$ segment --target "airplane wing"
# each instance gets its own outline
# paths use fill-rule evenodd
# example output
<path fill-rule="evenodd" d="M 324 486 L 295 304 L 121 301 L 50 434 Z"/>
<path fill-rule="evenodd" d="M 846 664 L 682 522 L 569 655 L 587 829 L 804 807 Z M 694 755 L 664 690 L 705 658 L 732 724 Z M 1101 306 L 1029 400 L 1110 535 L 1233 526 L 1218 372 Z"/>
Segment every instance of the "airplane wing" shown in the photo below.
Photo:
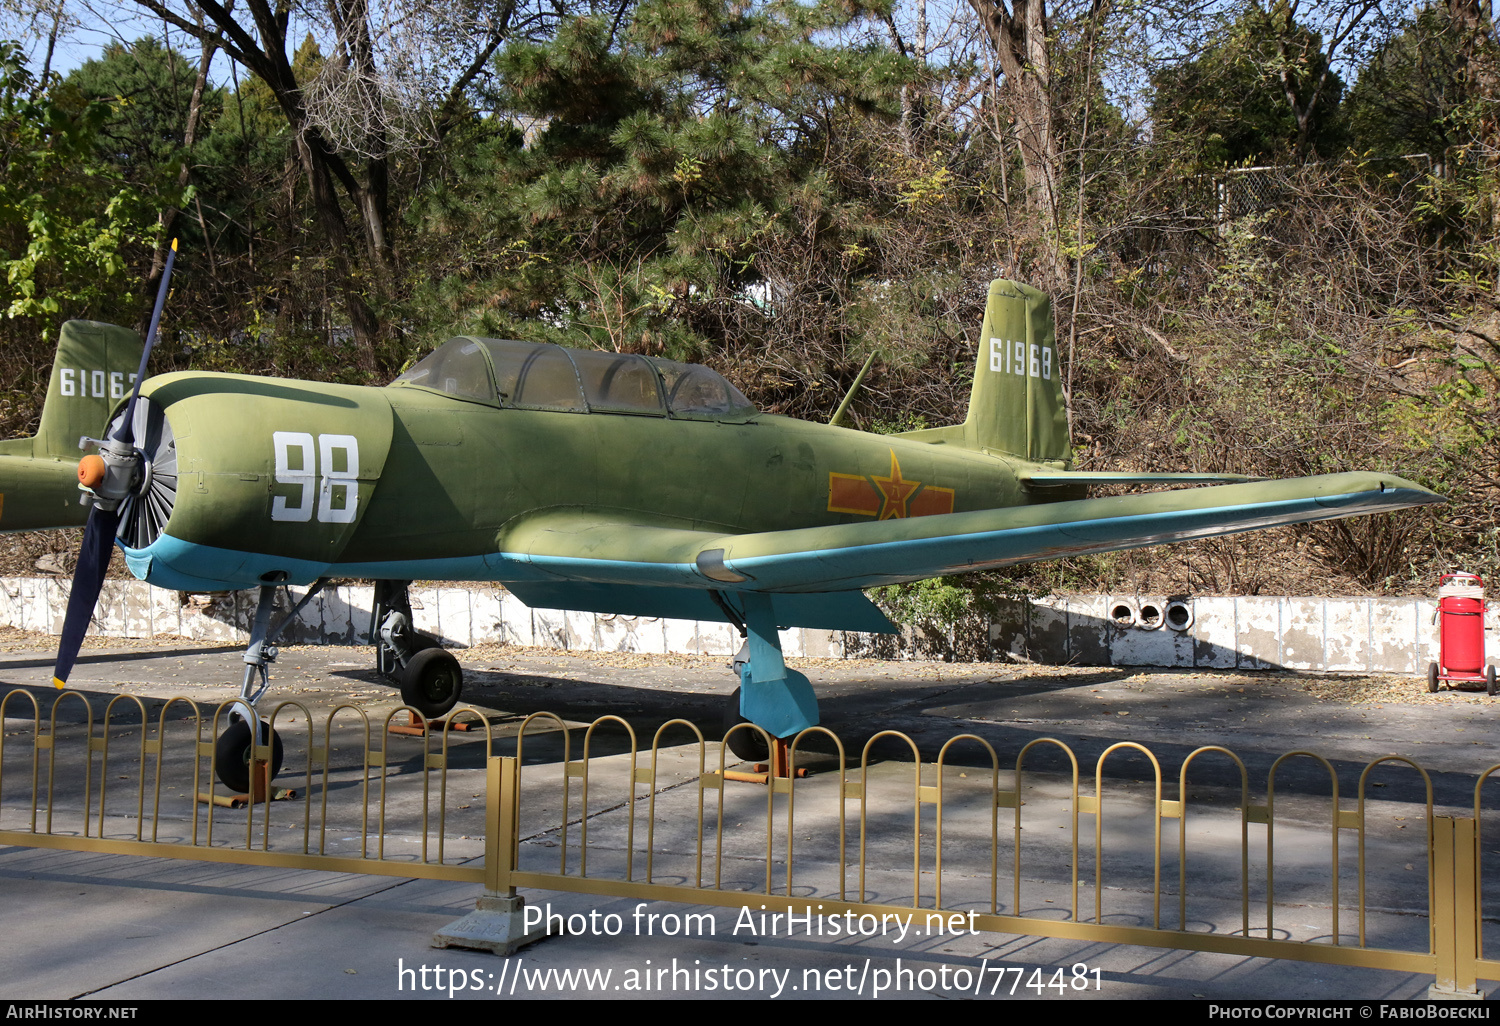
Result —
<path fill-rule="evenodd" d="M 1254 476 L 1237 474 L 1179 472 L 1104 472 L 1079 471 L 1035 471 L 1018 474 L 1020 480 L 1029 487 L 1059 487 L 1079 484 L 1090 485 L 1125 484 L 1176 484 L 1243 483 L 1265 480 Z"/>
<path fill-rule="evenodd" d="M 554 510 L 524 518 L 502 532 L 492 566 L 503 581 L 524 567 L 523 576 L 559 595 L 563 584 L 651 590 L 681 589 L 858 595 L 858 589 L 1041 560 L 1223 535 L 1261 528 L 1339 518 L 1445 501 L 1430 490 L 1390 474 L 1347 473 L 1276 481 L 1235 484 L 921 517 L 736 535 L 682 526 L 648 524 L 587 510 Z M 525 583 L 511 586 L 525 602 Z"/>
<path fill-rule="evenodd" d="M 742 621 L 744 614 L 716 591 L 700 587 L 667 587 L 567 581 L 507 581 L 506 589 L 532 608 L 577 610 L 608 614 L 728 623 Z M 802 627 L 825 630 L 894 634 L 901 630 L 860 590 L 814 593 L 778 593 L 771 596 L 772 615 L 779 627 Z"/>
<path fill-rule="evenodd" d="M 1444 501 L 1436 493 L 1391 475 L 1349 473 L 1277 481 L 1229 485 L 1093 499 L 922 518 L 743 536 L 726 540 L 721 561 L 725 572 L 746 577 L 741 587 L 760 589 L 817 590 L 826 587 L 867 587 L 1035 561 L 1225 535 L 1255 529 L 1358 515 Z"/>
<path fill-rule="evenodd" d="M 717 622 L 738 622 L 742 613 L 727 604 L 721 593 L 730 589 L 696 571 L 696 555 L 723 533 L 619 511 L 570 508 L 548 510 L 524 516 L 501 532 L 501 552 L 487 560 L 510 591 L 530 607 Z M 824 590 L 817 594 L 785 593 L 772 596 L 773 613 L 779 626 L 892 634 L 900 631 L 860 590 Z"/>

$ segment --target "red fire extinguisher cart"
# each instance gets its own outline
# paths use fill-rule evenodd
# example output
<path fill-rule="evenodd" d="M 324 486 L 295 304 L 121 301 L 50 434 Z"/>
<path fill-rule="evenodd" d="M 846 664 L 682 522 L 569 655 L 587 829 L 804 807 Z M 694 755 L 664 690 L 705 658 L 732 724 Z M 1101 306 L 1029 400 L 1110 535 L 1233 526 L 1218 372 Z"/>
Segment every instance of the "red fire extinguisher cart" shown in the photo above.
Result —
<path fill-rule="evenodd" d="M 1478 575 L 1465 573 L 1444 574 L 1439 580 L 1439 603 L 1434 618 L 1439 621 L 1439 661 L 1428 666 L 1428 691 L 1437 692 L 1439 681 L 1453 683 L 1484 683 L 1488 694 L 1495 697 L 1497 691 L 1496 668 L 1485 664 L 1484 623 L 1485 606 L 1483 581 Z"/>

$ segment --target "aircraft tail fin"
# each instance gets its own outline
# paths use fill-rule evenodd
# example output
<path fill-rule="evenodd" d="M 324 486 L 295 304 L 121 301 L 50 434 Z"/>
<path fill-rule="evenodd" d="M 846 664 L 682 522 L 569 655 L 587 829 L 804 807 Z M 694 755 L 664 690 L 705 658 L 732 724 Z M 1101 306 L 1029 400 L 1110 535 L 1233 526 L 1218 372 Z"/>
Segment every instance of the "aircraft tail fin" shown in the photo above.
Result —
<path fill-rule="evenodd" d="M 81 436 L 101 437 L 115 404 L 129 395 L 142 353 L 142 342 L 135 332 L 107 324 L 74 320 L 63 325 L 37 435 L 0 441 L 0 532 L 82 526 L 89 510 L 79 503 L 77 464 L 81 454 L 78 445 Z"/>
<path fill-rule="evenodd" d="M 904 433 L 907 438 L 950 443 L 1043 464 L 1069 465 L 1071 449 L 1050 297 L 1035 288 L 1010 281 L 996 280 L 990 286 L 979 344 L 967 420 L 960 426 Z"/>
<path fill-rule="evenodd" d="M 32 454 L 36 457 L 52 457 L 76 462 L 80 454 L 78 446 L 80 437 L 100 437 L 116 403 L 130 395 L 144 345 L 136 331 L 99 322 L 72 320 L 63 324 L 38 431 L 32 440 Z"/>

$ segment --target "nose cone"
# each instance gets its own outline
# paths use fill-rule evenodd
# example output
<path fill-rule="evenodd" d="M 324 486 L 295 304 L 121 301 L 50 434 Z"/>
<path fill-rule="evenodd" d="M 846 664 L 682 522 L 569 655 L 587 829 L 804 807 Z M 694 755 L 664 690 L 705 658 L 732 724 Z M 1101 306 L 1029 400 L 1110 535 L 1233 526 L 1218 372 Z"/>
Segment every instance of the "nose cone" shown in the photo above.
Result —
<path fill-rule="evenodd" d="M 85 456 L 80 460 L 77 470 L 78 480 L 83 487 L 92 491 L 105 480 L 107 470 L 105 462 L 99 454 L 90 454 Z"/>

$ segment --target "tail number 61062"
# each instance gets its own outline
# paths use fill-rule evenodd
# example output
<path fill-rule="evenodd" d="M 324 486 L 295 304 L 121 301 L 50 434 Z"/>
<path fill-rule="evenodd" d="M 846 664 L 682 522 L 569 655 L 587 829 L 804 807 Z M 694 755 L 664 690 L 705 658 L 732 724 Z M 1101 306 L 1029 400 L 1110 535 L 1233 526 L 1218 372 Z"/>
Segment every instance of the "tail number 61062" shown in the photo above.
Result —
<path fill-rule="evenodd" d="M 311 433 L 280 431 L 273 433 L 275 457 L 275 480 L 277 484 L 294 486 L 293 495 L 275 495 L 272 500 L 271 517 L 273 521 L 304 522 L 312 520 L 315 512 L 317 521 L 327 523 L 352 523 L 356 517 L 359 490 L 358 475 L 359 459 L 357 438 L 351 435 L 337 434 L 320 434 L 315 439 Z"/>

